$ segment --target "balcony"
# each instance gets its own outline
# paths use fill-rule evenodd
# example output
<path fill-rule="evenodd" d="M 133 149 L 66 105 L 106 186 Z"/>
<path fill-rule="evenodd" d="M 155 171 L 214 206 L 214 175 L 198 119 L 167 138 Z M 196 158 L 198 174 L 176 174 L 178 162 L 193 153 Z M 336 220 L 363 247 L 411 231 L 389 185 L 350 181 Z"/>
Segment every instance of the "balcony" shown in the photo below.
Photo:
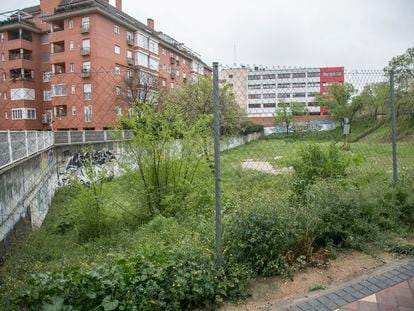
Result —
<path fill-rule="evenodd" d="M 66 65 L 63 61 L 62 63 L 58 63 L 52 64 L 52 70 L 53 74 L 57 75 L 66 73 Z"/>
<path fill-rule="evenodd" d="M 83 69 L 81 73 L 81 77 L 84 79 L 90 78 L 91 76 L 91 71 L 88 69 Z"/>
<path fill-rule="evenodd" d="M 59 41 L 61 42 L 55 42 L 51 44 L 51 53 L 53 54 L 64 53 L 65 51 L 65 45 L 64 41 Z"/>
<path fill-rule="evenodd" d="M 32 33 L 29 32 L 24 30 L 20 32 L 20 30 L 16 29 L 18 30 L 12 30 L 8 32 L 8 39 L 9 41 L 16 40 L 24 40 L 32 42 Z"/>
<path fill-rule="evenodd" d="M 88 23 L 83 23 L 81 26 L 81 34 L 89 34 L 90 30 L 90 24 Z"/>
<path fill-rule="evenodd" d="M 10 77 L 10 81 L 14 82 L 19 81 L 29 81 L 34 80 L 34 71 L 25 69 L 14 69 L 12 70 L 11 70 L 9 75 Z"/>
<path fill-rule="evenodd" d="M 10 50 L 9 53 L 9 59 L 10 61 L 15 60 L 27 60 L 32 61 L 32 52 L 28 50 L 22 49 L 18 49 L 16 50 Z"/>
<path fill-rule="evenodd" d="M 90 54 L 90 48 L 88 47 L 83 47 L 85 48 L 81 48 L 81 56 L 89 56 Z"/>
<path fill-rule="evenodd" d="M 55 117 L 66 117 L 67 115 L 67 106 L 65 105 L 58 105 L 60 106 L 55 106 L 54 109 L 54 113 Z"/>
<path fill-rule="evenodd" d="M 129 65 L 133 66 L 135 63 L 133 58 L 128 58 L 127 62 L 128 60 L 128 65 Z"/>
<path fill-rule="evenodd" d="M 64 31 L 64 20 L 60 20 L 62 21 L 57 21 L 52 23 L 51 26 L 51 30 L 53 33 L 56 32 Z"/>

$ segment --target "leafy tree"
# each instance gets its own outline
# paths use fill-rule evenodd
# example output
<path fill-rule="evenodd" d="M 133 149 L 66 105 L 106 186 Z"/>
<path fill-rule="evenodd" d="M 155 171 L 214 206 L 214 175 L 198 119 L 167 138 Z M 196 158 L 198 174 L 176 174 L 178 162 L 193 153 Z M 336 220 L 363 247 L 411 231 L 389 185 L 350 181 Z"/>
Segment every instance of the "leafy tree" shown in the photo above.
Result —
<path fill-rule="evenodd" d="M 162 103 L 165 109 L 172 109 L 177 113 L 181 114 L 188 124 L 194 123 L 200 116 L 213 115 L 213 84 L 211 79 L 206 77 L 200 77 L 189 82 L 174 90 L 167 96 L 163 96 Z M 236 101 L 234 94 L 230 85 L 225 84 L 220 86 L 219 101 L 220 99 L 221 127 L 221 131 L 222 135 L 233 135 L 239 133 L 243 123 L 245 115 L 243 111 L 239 106 Z"/>
<path fill-rule="evenodd" d="M 414 47 L 410 48 L 403 54 L 395 57 L 390 60 L 388 66 L 384 70 L 388 75 L 392 70 L 395 75 L 395 80 L 397 84 L 407 86 L 408 82 L 414 80 Z"/>
<path fill-rule="evenodd" d="M 206 141 L 210 134 L 211 115 L 201 115 L 190 124 L 186 122 L 182 115 L 172 110 L 161 110 L 158 105 L 137 105 L 131 111 L 129 117 L 121 120 L 121 126 L 133 130 L 133 137 L 128 143 L 128 154 L 131 158 L 125 168 L 130 171 L 132 191 L 137 191 L 138 200 L 145 202 L 150 216 L 160 213 L 166 216 L 173 215 L 178 211 L 174 208 L 185 208 L 184 202 L 188 195 L 192 193 L 196 187 L 200 187 L 196 179 L 205 175 L 203 167 L 207 168 L 206 158 L 202 156 L 205 151 Z M 181 202 L 179 207 L 170 202 Z"/>
<path fill-rule="evenodd" d="M 361 108 L 361 102 L 352 100 L 352 96 L 356 93 L 356 91 L 353 85 L 349 83 L 342 84 L 338 83 L 335 83 L 327 87 L 327 95 L 317 97 L 317 101 L 321 106 L 325 106 L 329 108 L 330 115 L 343 124 L 345 119 L 348 118 L 350 122 Z"/>
<path fill-rule="evenodd" d="M 377 83 L 366 85 L 361 93 L 353 99 L 353 103 L 358 102 L 358 104 L 354 104 L 361 108 L 361 112 L 362 116 L 367 117 L 373 120 L 377 120 L 378 116 L 387 114 L 389 105 L 390 95 L 390 88 L 388 82 L 381 82 Z"/>
<path fill-rule="evenodd" d="M 288 103 L 280 102 L 278 105 L 279 108 L 276 111 L 275 122 L 277 124 L 284 124 L 286 128 L 286 133 L 290 133 L 293 120 L 295 116 L 299 116 L 304 115 L 306 111 L 303 103 L 297 102 Z"/>

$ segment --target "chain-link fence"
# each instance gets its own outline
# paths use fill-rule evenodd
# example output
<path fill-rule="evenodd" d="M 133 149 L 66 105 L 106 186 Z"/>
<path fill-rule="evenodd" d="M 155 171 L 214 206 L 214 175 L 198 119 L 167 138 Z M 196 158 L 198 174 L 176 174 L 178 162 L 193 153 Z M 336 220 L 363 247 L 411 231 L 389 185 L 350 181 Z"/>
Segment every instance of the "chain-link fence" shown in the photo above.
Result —
<path fill-rule="evenodd" d="M 187 198 L 188 193 L 196 193 L 199 200 L 212 198 L 216 173 L 217 237 L 217 254 L 221 249 L 221 210 L 231 211 L 234 206 L 243 209 L 253 205 L 268 204 L 286 198 L 295 199 L 295 195 L 312 195 L 308 190 L 323 179 L 327 188 L 341 180 L 346 180 L 356 185 L 364 180 L 365 187 L 379 190 L 384 180 L 391 181 L 393 174 L 401 180 L 414 174 L 413 83 L 395 79 L 394 85 L 390 80 L 390 74 L 381 70 L 347 71 L 342 67 L 312 68 L 273 68 L 217 65 L 214 80 L 197 76 L 167 89 L 162 81 L 151 73 L 116 67 L 112 70 L 92 69 L 86 63 L 80 72 L 62 60 L 61 64 L 54 64 L 54 74 L 20 71 L 6 73 L 0 86 L 1 99 L 4 103 L 0 109 L 0 237 L 3 253 L 21 223 L 39 226 L 43 223 L 56 189 L 61 186 L 80 182 L 100 191 L 101 198 L 96 203 L 121 212 L 125 222 L 145 222 L 148 217 L 160 211 L 166 215 L 177 213 L 178 204 L 171 195 Z M 200 116 L 213 116 L 213 102 L 220 111 L 213 136 L 211 119 L 201 120 Z M 395 136 L 392 131 L 392 108 L 395 103 Z M 200 159 L 204 159 L 207 164 L 205 172 Z M 144 207 L 137 212 L 136 206 L 140 204 Z M 203 127 L 204 121 L 208 122 L 208 129 Z M 215 162 L 213 158 L 214 145 L 216 150 Z M 397 142 L 393 149 L 393 136 Z"/>

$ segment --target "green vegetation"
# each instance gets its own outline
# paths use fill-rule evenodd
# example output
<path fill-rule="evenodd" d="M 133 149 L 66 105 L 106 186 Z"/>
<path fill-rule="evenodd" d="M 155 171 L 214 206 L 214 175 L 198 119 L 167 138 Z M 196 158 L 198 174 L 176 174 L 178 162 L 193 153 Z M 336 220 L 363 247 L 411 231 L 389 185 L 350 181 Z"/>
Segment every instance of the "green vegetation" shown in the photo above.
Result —
<path fill-rule="evenodd" d="M 31 310 L 189 310 L 197 308 L 214 308 L 223 301 L 242 298 L 249 282 L 254 276 L 291 275 L 297 270 L 312 264 L 316 254 L 331 254 L 346 248 L 362 250 L 372 246 L 399 253 L 413 254 L 413 245 L 409 242 L 414 224 L 414 186 L 413 127 L 412 116 L 406 108 L 412 87 L 399 81 L 398 95 L 402 104 L 398 121 L 400 143 L 398 147 L 400 178 L 396 186 L 391 183 L 392 155 L 388 117 L 378 120 L 386 105 L 384 85 L 371 85 L 356 97 L 351 86 L 333 86 L 329 105 L 336 118 L 353 118 L 350 149 L 344 150 L 338 146 L 343 138 L 341 129 L 325 133 L 288 133 L 264 138 L 222 153 L 223 219 L 224 226 L 223 243 L 224 265 L 219 270 L 214 263 L 214 167 L 211 162 L 211 123 L 212 97 L 211 80 L 199 79 L 178 90 L 158 105 L 136 105 L 129 118 L 121 120 L 122 126 L 132 130 L 135 136 L 128 146 L 130 151 L 120 163 L 126 174 L 113 180 L 87 163 L 85 169 L 90 182 L 86 185 L 75 183 L 62 189 L 56 194 L 44 225 L 39 229 L 21 233 L 22 238 L 15 241 L 0 271 L 0 310 L 13 310 L 19 306 Z M 221 92 L 223 134 L 250 133 L 261 128 L 244 122 L 229 86 L 224 85 Z M 367 105 L 374 98 L 378 105 Z M 317 284 L 309 290 L 323 288 Z"/>

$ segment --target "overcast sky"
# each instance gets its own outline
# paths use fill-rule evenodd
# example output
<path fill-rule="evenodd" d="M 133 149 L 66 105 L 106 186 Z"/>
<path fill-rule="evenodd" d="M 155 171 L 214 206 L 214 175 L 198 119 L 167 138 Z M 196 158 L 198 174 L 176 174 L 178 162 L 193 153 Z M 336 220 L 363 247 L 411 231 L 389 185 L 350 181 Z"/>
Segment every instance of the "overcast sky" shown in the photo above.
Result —
<path fill-rule="evenodd" d="M 143 22 L 150 16 L 155 20 L 156 29 L 167 33 L 202 55 L 207 64 L 216 61 L 231 66 L 235 61 L 239 64 L 261 65 L 270 66 L 276 65 L 287 66 L 329 66 L 342 65 L 350 69 L 382 69 L 391 57 L 402 53 L 409 47 L 414 46 L 414 0 L 257 0 L 253 1 L 239 0 L 211 0 L 205 1 L 183 0 L 161 0 L 155 1 L 123 0 L 124 11 Z M 38 4 L 40 0 L 19 0 L 9 1 L 1 0 L 0 10 L 4 11 Z"/>

